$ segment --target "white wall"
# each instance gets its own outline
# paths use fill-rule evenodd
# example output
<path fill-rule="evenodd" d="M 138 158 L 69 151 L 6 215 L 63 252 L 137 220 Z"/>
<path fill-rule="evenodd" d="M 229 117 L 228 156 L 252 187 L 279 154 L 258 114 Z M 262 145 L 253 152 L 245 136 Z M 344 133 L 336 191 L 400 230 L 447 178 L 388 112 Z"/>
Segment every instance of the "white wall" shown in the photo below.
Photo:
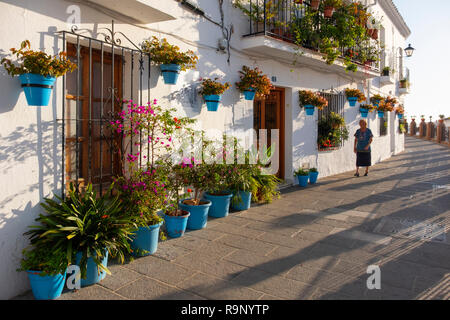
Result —
<path fill-rule="evenodd" d="M 217 113 L 207 112 L 202 99 L 196 93 L 196 81 L 201 77 L 223 76 L 223 81 L 234 83 L 239 80 L 238 70 L 244 65 L 257 66 L 270 76 L 276 76 L 278 80 L 275 85 L 286 88 L 286 179 L 293 181 L 292 171 L 305 162 L 318 167 L 322 177 L 354 169 L 353 141 L 352 137 L 358 126 L 359 115 L 358 108 L 345 107 L 345 117 L 350 130 L 350 139 L 340 151 L 317 154 L 317 111 L 314 117 L 307 117 L 298 105 L 298 90 L 303 89 L 319 90 L 333 87 L 339 91 L 349 86 L 362 88 L 362 83 L 352 83 L 351 76 L 343 77 L 336 74 L 319 72 L 305 67 L 294 67 L 288 63 L 276 62 L 270 59 L 255 59 L 240 51 L 240 35 L 248 31 L 248 24 L 243 15 L 227 3 L 225 10 L 226 25 L 233 23 L 236 30 L 231 43 L 233 47 L 230 66 L 226 61 L 226 55 L 216 51 L 217 41 L 223 34 L 217 26 L 183 9 L 174 1 L 168 5 L 176 20 L 146 25 L 147 29 L 135 27 L 116 19 L 116 30 L 123 32 L 137 43 L 153 35 L 164 37 L 184 50 L 193 49 L 200 57 L 197 69 L 182 73 L 176 86 L 168 86 L 163 84 L 157 68 L 152 68 L 151 98 L 158 98 L 161 104 L 177 108 L 180 114 L 196 118 L 203 129 L 217 128 L 223 130 L 230 128 L 249 129 L 253 127 L 253 104 L 244 100 L 235 88 L 228 90 Z M 25 274 L 16 272 L 21 256 L 21 251 L 27 244 L 27 239 L 22 235 L 40 211 L 39 202 L 61 189 L 61 120 L 62 98 L 61 79 L 57 79 L 49 107 L 28 107 L 17 78 L 11 79 L 2 68 L 0 75 L 0 157 L 0 238 L 0 299 L 10 298 L 27 290 L 29 285 Z M 57 30 L 68 30 L 66 8 L 73 3 L 59 0 L 7 0 L 0 3 L 2 39 L 1 48 L 4 53 L 12 47 L 18 47 L 23 39 L 30 39 L 33 48 L 54 54 L 62 49 L 62 41 L 52 33 Z M 109 27 L 112 18 L 80 4 L 82 24 L 80 28 L 100 32 L 102 27 Z M 392 155 L 388 136 L 374 139 L 374 163 Z M 198 4 L 216 21 L 221 21 L 217 1 L 197 0 Z M 387 95 L 391 90 L 395 94 L 393 86 L 378 88 L 377 80 L 373 80 L 372 87 L 376 93 L 380 88 Z M 396 135 L 396 153 L 403 150 L 403 136 Z M 377 128 L 377 121 L 374 117 L 370 122 L 370 128 Z M 396 36 L 396 41 L 405 41 Z M 144 101 L 148 98 L 144 90 Z M 163 31 L 156 32 L 148 29 Z"/>

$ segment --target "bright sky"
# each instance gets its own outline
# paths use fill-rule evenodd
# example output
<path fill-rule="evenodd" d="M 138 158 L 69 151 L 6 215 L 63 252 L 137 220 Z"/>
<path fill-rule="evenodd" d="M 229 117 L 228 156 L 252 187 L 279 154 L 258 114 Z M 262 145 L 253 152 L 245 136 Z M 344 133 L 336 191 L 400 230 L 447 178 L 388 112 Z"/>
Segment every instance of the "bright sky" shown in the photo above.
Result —
<path fill-rule="evenodd" d="M 409 120 L 411 116 L 425 115 L 426 117 L 433 116 L 433 121 L 437 120 L 438 116 L 443 113 L 446 117 L 450 117 L 450 36 L 450 0 L 430 0 L 426 1 L 412 0 L 393 0 L 412 32 L 411 36 L 407 40 L 416 50 L 412 58 L 405 58 L 406 66 L 410 69 L 411 81 L 411 93 L 405 98 L 405 108 Z"/>

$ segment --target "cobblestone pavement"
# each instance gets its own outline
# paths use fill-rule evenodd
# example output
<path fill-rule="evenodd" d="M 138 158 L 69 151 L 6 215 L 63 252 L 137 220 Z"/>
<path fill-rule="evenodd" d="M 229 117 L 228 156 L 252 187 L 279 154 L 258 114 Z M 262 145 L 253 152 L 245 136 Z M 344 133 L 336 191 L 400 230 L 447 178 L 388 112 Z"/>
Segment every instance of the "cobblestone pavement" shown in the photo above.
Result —
<path fill-rule="evenodd" d="M 245 212 L 232 213 L 225 219 L 210 219 L 206 229 L 187 232 L 185 236 L 160 243 L 156 255 L 137 259 L 126 265 L 109 265 L 113 276 L 107 276 L 101 283 L 73 292 L 65 292 L 60 299 L 303 299 L 450 299 L 450 149 L 429 142 L 407 137 L 407 151 L 373 167 L 369 177 L 354 178 L 351 172 L 319 180 L 317 185 L 302 189 L 295 187 L 284 190 L 282 198 L 268 205 L 256 206 Z M 379 265 L 381 272 L 381 290 L 368 290 L 367 285 L 367 269 L 368 265 Z M 26 299 L 32 297 L 29 293 L 19 298 Z"/>

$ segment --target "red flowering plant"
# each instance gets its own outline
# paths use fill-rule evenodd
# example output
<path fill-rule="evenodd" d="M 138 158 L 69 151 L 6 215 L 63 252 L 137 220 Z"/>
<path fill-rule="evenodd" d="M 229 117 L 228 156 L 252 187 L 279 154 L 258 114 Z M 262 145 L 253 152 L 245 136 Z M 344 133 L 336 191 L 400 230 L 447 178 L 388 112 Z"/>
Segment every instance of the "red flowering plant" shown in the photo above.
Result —
<path fill-rule="evenodd" d="M 252 89 L 256 91 L 256 96 L 261 98 L 271 93 L 269 92 L 274 88 L 270 80 L 267 75 L 264 75 L 262 71 L 258 68 L 253 69 L 247 66 L 243 66 L 241 71 L 239 71 L 240 75 L 240 81 L 236 83 L 236 87 L 242 92 Z"/>

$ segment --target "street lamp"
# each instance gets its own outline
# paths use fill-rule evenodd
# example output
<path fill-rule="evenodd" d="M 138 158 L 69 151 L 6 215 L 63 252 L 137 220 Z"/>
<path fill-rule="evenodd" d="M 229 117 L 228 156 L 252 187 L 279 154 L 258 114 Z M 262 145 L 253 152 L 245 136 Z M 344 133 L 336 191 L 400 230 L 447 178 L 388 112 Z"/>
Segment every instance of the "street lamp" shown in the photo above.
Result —
<path fill-rule="evenodd" d="M 411 57 L 413 54 L 415 50 L 411 45 L 410 43 L 408 47 L 404 49 L 405 52 L 407 57 Z"/>

